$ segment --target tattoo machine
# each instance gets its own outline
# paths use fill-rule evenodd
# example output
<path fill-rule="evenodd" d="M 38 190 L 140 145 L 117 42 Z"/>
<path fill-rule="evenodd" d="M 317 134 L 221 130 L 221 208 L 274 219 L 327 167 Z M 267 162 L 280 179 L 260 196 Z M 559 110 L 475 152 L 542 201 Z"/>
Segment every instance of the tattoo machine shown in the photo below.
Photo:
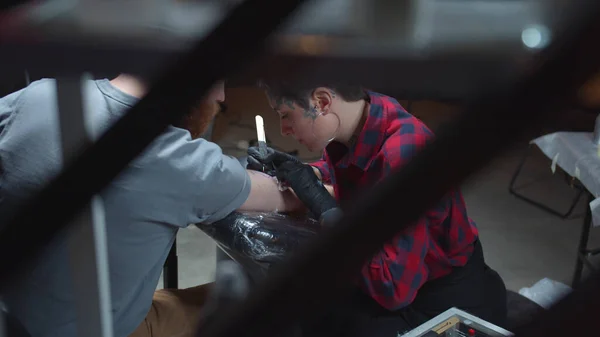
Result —
<path fill-rule="evenodd" d="M 264 126 L 264 121 L 262 117 L 263 116 L 257 115 L 256 114 L 255 119 L 257 134 L 259 152 L 260 152 L 261 156 L 266 157 L 268 153 L 267 152 L 266 136 Z"/>
<path fill-rule="evenodd" d="M 261 156 L 266 157 L 268 153 L 267 149 L 266 136 L 264 126 L 264 121 L 261 115 L 255 115 L 255 119 L 257 134 L 258 144 L 258 148 Z M 276 177 L 273 177 L 276 181 L 280 191 L 284 191 L 288 189 L 288 187 L 283 185 Z"/>

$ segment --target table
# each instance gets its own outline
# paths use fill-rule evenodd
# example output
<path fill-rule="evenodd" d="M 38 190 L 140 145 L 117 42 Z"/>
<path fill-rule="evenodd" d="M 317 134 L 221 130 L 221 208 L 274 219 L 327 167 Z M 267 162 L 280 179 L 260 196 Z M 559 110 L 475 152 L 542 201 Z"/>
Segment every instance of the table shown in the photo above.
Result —
<path fill-rule="evenodd" d="M 584 193 L 587 197 L 588 205 L 582 226 L 582 230 L 577 251 L 576 265 L 572 283 L 573 288 L 580 283 L 584 265 L 592 271 L 597 270 L 589 260 L 589 257 L 600 253 L 600 249 L 588 249 L 588 240 L 591 226 L 600 226 L 600 154 L 598 146 L 593 143 L 593 134 L 586 132 L 556 132 L 532 140 L 529 145 L 536 145 L 551 161 L 551 169 L 554 173 L 558 165 L 571 179 L 570 183 L 579 190 L 576 196 L 567 212 L 561 213 L 522 195 L 515 189 L 515 182 L 530 152 L 530 148 L 526 153 L 512 178 L 509 189 L 512 194 L 538 207 L 563 218 L 568 218 Z"/>

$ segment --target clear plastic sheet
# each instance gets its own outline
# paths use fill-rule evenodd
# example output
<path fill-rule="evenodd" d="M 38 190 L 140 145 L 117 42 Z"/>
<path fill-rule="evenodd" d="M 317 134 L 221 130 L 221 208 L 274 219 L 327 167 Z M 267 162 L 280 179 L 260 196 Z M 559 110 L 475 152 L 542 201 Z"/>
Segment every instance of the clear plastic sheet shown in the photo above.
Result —
<path fill-rule="evenodd" d="M 552 160 L 551 168 L 554 172 L 556 165 L 557 165 L 570 175 L 576 178 L 598 199 L 600 196 L 600 157 L 599 146 L 593 143 L 593 134 L 586 132 L 555 132 L 532 140 L 531 143 L 536 144 L 545 155 Z M 600 225 L 600 201 L 596 199 L 589 206 L 592 212 L 594 226 Z"/>
<path fill-rule="evenodd" d="M 211 224 L 196 224 L 199 228 L 212 238 L 221 246 L 243 257 L 258 262 L 274 263 L 282 260 L 304 242 L 318 233 L 320 227 L 317 221 L 306 217 L 300 217 L 275 213 L 258 213 L 250 212 L 246 213 L 234 212 L 222 220 Z"/>

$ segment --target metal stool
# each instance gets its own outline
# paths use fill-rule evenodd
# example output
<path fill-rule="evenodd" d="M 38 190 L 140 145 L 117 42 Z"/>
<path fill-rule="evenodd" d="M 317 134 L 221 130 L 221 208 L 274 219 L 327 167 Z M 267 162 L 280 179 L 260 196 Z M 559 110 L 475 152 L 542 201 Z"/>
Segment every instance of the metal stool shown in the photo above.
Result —
<path fill-rule="evenodd" d="M 178 268 L 177 245 L 177 240 L 175 239 L 169 253 L 167 258 L 163 267 L 163 288 L 176 289 L 178 288 Z"/>
<path fill-rule="evenodd" d="M 516 197 L 528 203 L 563 219 L 569 219 L 584 193 L 585 189 L 577 180 L 571 177 L 565 172 L 564 174 L 568 184 L 577 190 L 577 193 L 567 211 L 562 213 L 548 206 L 527 197 L 517 192 L 515 185 L 517 179 L 522 170 L 525 163 L 531 153 L 532 145 L 530 144 L 524 154 L 522 159 L 512 177 L 509 186 L 509 192 Z"/>

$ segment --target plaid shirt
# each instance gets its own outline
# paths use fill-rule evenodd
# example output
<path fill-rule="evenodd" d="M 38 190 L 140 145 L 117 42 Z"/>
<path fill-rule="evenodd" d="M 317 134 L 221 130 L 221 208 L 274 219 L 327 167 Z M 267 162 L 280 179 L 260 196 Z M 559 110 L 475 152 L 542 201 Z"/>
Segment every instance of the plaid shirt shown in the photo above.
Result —
<path fill-rule="evenodd" d="M 461 192 L 457 189 L 452 191 L 434 208 L 428 211 L 409 232 L 394 238 L 383 246 L 380 252 L 368 261 L 363 267 L 360 285 L 375 301 L 388 310 L 396 310 L 411 304 L 420 288 L 426 282 L 449 274 L 454 266 L 464 266 L 470 257 L 479 232 L 472 220 L 467 216 L 466 207 Z M 368 92 L 370 100 L 370 109 L 363 128 L 353 146 L 349 149 L 339 143 L 333 142 L 328 145 L 321 160 L 311 164 L 320 170 L 324 183 L 333 185 L 337 200 L 342 204 L 356 194 L 380 181 L 405 164 L 421 149 L 435 137 L 424 123 L 407 112 L 395 99 L 376 93 Z"/>

